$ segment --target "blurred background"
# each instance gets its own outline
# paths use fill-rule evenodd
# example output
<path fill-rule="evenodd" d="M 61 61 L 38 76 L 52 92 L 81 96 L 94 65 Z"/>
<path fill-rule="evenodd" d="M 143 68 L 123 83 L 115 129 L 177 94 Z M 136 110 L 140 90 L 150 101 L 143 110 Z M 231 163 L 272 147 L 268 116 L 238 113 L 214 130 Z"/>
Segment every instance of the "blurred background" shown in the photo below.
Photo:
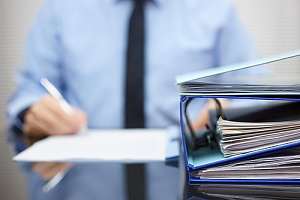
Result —
<path fill-rule="evenodd" d="M 5 102 L 14 87 L 14 83 L 16 72 L 22 61 L 24 45 L 27 33 L 30 29 L 33 20 L 43 0 L 0 0 L 0 199 L 12 199 L 17 200 L 26 199 L 26 195 L 24 179 L 18 170 L 16 164 L 11 161 L 12 156 L 12 152 L 6 142 L 5 129 Z M 296 49 L 300 49 L 300 0 L 235 0 L 234 2 L 240 15 L 241 19 L 256 43 L 259 56 L 265 56 Z M 300 66 L 296 62 L 293 67 L 296 72 L 300 72 Z M 275 68 L 276 73 L 284 74 L 284 68 Z"/>

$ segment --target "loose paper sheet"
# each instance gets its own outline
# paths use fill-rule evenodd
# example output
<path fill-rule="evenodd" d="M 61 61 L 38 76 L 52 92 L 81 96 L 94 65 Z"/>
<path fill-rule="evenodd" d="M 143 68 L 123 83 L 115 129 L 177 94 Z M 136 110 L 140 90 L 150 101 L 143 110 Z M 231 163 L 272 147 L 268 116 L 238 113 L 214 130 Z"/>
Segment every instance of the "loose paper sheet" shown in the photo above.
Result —
<path fill-rule="evenodd" d="M 132 130 L 89 130 L 84 134 L 65 136 L 53 136 L 36 143 L 24 151 L 14 157 L 14 161 L 31 162 L 106 162 L 114 162 L 137 163 L 155 161 L 164 161 L 166 157 L 166 148 L 169 137 L 168 138 L 167 130 L 153 129 L 136 129 Z"/>

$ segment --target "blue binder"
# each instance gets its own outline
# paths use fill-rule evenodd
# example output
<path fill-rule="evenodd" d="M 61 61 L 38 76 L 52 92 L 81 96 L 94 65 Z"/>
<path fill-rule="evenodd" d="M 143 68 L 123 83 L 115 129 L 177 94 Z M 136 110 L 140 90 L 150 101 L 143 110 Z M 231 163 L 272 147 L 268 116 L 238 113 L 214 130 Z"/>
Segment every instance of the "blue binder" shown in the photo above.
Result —
<path fill-rule="evenodd" d="M 274 100 L 275 101 L 279 100 L 292 101 L 300 101 L 300 91 L 285 92 L 281 93 L 265 93 L 245 92 L 241 91 L 234 93 L 206 92 L 196 93 L 198 92 L 180 91 L 180 109 L 181 139 L 181 146 L 183 153 L 188 180 L 189 184 L 202 184 L 206 183 L 223 184 L 234 184 L 232 183 L 241 184 L 265 184 L 269 185 L 274 184 L 300 185 L 300 179 L 217 179 L 201 178 L 192 174 L 196 171 L 246 160 L 258 158 L 297 147 L 300 147 L 300 140 L 255 151 L 230 157 L 224 157 L 222 153 L 219 149 L 212 149 L 208 147 L 203 147 L 196 151 L 189 149 L 189 147 L 187 139 L 184 115 L 184 110 L 185 104 L 189 99 L 202 98 L 217 98 L 240 99 Z M 179 86 L 190 82 L 196 80 L 229 72 L 263 65 L 297 57 L 300 57 L 300 50 L 269 58 L 259 60 L 252 62 L 236 65 L 222 67 L 200 72 L 184 75 L 177 78 L 177 82 Z"/>

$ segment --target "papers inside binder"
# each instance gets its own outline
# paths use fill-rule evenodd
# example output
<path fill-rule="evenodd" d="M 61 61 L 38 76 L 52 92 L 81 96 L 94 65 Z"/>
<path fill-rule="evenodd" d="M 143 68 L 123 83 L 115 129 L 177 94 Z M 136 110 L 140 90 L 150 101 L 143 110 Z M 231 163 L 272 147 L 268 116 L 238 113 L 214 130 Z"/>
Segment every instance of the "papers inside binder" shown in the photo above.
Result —
<path fill-rule="evenodd" d="M 291 150 L 284 153 L 274 154 L 266 157 L 249 160 L 234 163 L 223 166 L 208 168 L 210 169 L 200 170 L 194 173 L 194 175 L 202 178 L 219 179 L 300 179 L 300 153 L 299 149 L 294 149 L 296 150 Z"/>
<path fill-rule="evenodd" d="M 217 116 L 216 110 L 211 110 L 210 115 L 210 121 L 208 127 L 210 127 L 210 132 L 216 136 L 209 136 L 214 139 L 216 144 L 212 145 L 208 143 L 206 145 L 202 142 L 200 146 L 197 144 L 199 140 L 199 134 L 196 130 L 195 137 L 191 137 L 188 127 L 186 116 L 182 115 L 182 125 L 187 146 L 188 164 L 194 169 L 205 168 L 220 164 L 224 162 L 236 162 L 234 160 L 245 159 L 250 155 L 258 155 L 262 153 L 271 152 L 286 146 L 293 145 L 300 146 L 300 101 L 278 101 L 274 103 L 272 100 L 240 99 L 236 98 L 231 100 L 234 106 L 227 108 L 222 111 L 226 120 Z M 202 101 L 207 101 L 210 99 L 204 99 L 192 98 L 196 105 Z M 196 144 L 196 148 L 191 146 L 192 140 Z M 191 115 L 191 111 L 187 108 L 187 115 Z M 194 119 L 188 119 L 192 121 Z"/>
<path fill-rule="evenodd" d="M 225 157 L 236 155 L 272 147 L 272 146 L 286 144 L 295 141 L 300 140 L 300 120 L 293 121 L 275 122 L 264 122 L 260 123 L 250 122 L 244 122 L 230 121 L 220 118 L 217 123 L 217 129 L 221 137 L 220 144 L 221 149 Z"/>

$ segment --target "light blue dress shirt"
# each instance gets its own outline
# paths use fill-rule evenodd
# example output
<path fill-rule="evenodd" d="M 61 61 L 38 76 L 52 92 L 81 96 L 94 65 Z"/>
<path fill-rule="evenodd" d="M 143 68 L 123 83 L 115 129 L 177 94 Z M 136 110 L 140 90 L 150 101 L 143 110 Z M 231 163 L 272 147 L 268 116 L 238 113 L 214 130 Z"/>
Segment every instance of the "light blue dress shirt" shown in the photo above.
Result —
<path fill-rule="evenodd" d="M 113 0 L 46 0 L 29 35 L 23 69 L 18 78 L 17 88 L 8 105 L 8 117 L 9 125 L 18 124 L 17 115 L 25 108 L 29 106 L 46 94 L 45 90 L 40 86 L 39 81 L 42 77 L 46 77 L 60 89 L 66 99 L 74 106 L 78 107 L 88 114 L 88 128 L 122 128 L 123 114 L 125 56 L 126 54 L 128 20 L 132 9 L 132 2 L 128 0 L 121 1 Z M 254 51 L 253 46 L 239 20 L 231 2 L 226 0 L 155 0 L 146 4 L 146 87 L 145 91 L 146 125 L 150 128 L 158 128 L 172 126 L 178 118 L 179 99 L 175 83 L 176 75 L 222 65 L 245 61 L 254 57 Z M 50 199 L 78 200 L 85 199 L 121 200 L 125 198 L 122 169 L 121 164 L 82 164 L 74 166 L 60 184 L 50 192 L 44 193 L 41 188 L 44 183 L 39 176 L 29 169 L 25 170 L 28 182 L 28 189 L 31 199 L 45 200 Z M 161 163 L 154 163 L 147 166 L 149 199 L 175 200 L 178 188 L 178 171 Z M 17 136 L 11 132 L 10 139 L 20 147 Z"/>

